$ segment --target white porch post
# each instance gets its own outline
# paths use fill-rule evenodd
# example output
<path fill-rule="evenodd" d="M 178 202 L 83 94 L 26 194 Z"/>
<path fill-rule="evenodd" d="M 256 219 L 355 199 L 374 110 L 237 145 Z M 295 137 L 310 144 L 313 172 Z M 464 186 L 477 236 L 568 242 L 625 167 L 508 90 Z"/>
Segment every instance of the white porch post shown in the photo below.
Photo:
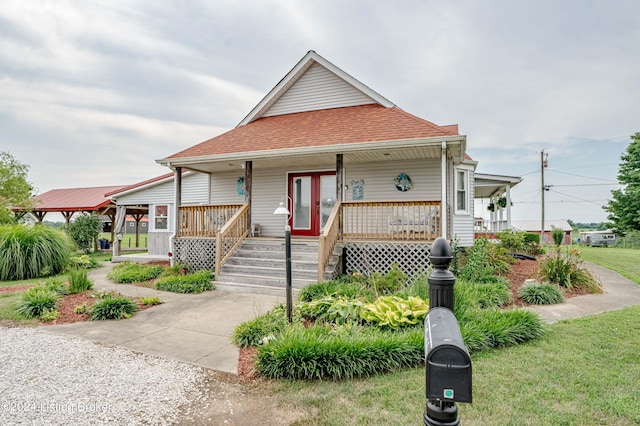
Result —
<path fill-rule="evenodd" d="M 506 207 L 506 216 L 507 214 L 506 223 L 506 228 L 509 229 L 511 228 L 511 205 L 510 190 L 510 186 L 511 185 L 507 184 L 505 189 Z"/>
<path fill-rule="evenodd" d="M 447 205 L 448 201 L 447 192 L 447 147 L 446 142 L 442 142 L 441 165 L 441 234 L 443 238 L 448 239 L 447 234 Z"/>

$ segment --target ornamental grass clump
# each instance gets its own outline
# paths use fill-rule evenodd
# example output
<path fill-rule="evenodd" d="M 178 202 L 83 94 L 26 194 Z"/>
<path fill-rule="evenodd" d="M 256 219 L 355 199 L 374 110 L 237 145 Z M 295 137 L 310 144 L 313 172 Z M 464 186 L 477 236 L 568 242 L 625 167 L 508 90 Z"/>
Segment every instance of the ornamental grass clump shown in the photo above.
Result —
<path fill-rule="evenodd" d="M 580 253 L 576 250 L 567 251 L 564 255 L 558 247 L 555 253 L 543 260 L 540 266 L 539 275 L 539 281 L 557 284 L 569 290 L 576 288 L 584 288 L 593 293 L 602 293 L 602 287 L 600 283 L 593 273 L 585 268 Z"/>
<path fill-rule="evenodd" d="M 116 283 L 125 283 L 144 282 L 156 278 L 161 275 L 163 271 L 163 267 L 158 265 L 151 265 L 139 264 L 128 262 L 124 262 L 114 267 L 108 274 L 107 278 Z"/>
<path fill-rule="evenodd" d="M 557 285 L 535 282 L 526 284 L 519 289 L 518 296 L 527 303 L 535 305 L 546 305 L 562 303 L 564 300 L 564 295 L 561 289 Z"/>
<path fill-rule="evenodd" d="M 16 303 L 15 308 L 17 313 L 24 318 L 39 318 L 55 310 L 57 301 L 61 297 L 59 293 L 51 289 L 39 286 L 30 289 L 23 293 L 21 297 Z"/>
<path fill-rule="evenodd" d="M 391 332 L 368 327 L 333 327 L 329 325 L 306 328 L 298 324 L 287 328 L 284 332 L 268 344 L 259 347 L 258 352 L 257 370 L 264 376 L 269 378 L 302 380 L 317 379 L 328 379 L 337 380 L 370 376 L 409 367 L 420 366 L 424 361 L 423 331 L 419 329 L 412 329 L 402 332 Z"/>
<path fill-rule="evenodd" d="M 285 307 L 281 305 L 262 315 L 259 316 L 254 319 L 242 323 L 235 328 L 232 338 L 233 343 L 240 347 L 255 346 L 259 345 L 265 336 L 276 335 L 280 334 L 288 324 L 286 316 Z"/>
<path fill-rule="evenodd" d="M 1 225 L 0 232 L 0 281 L 12 281 L 56 275 L 62 272 L 67 265 L 70 256 L 75 247 L 74 241 L 64 232 L 47 226 Z"/>
<path fill-rule="evenodd" d="M 89 310 L 90 320 L 116 320 L 130 318 L 138 309 L 137 305 L 131 298 L 124 296 L 107 293 L 102 296 L 102 299 L 95 303 Z"/>
<path fill-rule="evenodd" d="M 210 271 L 206 270 L 202 270 L 197 272 L 185 275 L 168 276 L 160 278 L 155 284 L 155 288 L 158 290 L 180 293 L 200 293 L 204 291 L 214 290 L 213 282 L 214 274 Z"/>
<path fill-rule="evenodd" d="M 73 268 L 69 270 L 69 283 L 68 292 L 71 294 L 78 294 L 93 288 L 93 283 L 88 277 L 87 269 L 81 268 Z"/>

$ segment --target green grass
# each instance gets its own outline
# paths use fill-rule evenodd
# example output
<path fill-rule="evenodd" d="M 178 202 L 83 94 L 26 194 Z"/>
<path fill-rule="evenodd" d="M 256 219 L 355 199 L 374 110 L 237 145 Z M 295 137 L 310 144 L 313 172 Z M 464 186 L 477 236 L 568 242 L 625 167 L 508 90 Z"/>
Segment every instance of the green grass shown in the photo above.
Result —
<path fill-rule="evenodd" d="M 640 395 L 637 391 L 637 385 L 640 381 L 640 340 L 635 338 L 640 332 L 640 307 L 632 307 L 622 310 L 554 324 L 546 338 L 503 349 L 485 351 L 473 355 L 473 404 L 459 404 L 461 423 L 465 425 L 631 425 L 640 423 Z M 273 384 L 278 403 L 308 414 L 296 425 L 421 425 L 425 404 L 424 368 L 416 368 L 360 380 L 330 381 L 280 381 Z"/>
<path fill-rule="evenodd" d="M 121 245 L 122 249 L 135 248 L 136 246 L 136 239 L 135 232 L 131 234 L 123 234 L 123 237 Z M 139 238 L 139 248 L 146 248 L 148 243 L 148 234 L 140 233 Z M 101 233 L 98 238 L 100 239 L 104 239 L 111 240 L 111 233 Z"/>
<path fill-rule="evenodd" d="M 640 262 L 637 261 L 640 259 L 640 250 L 634 249 L 628 249 L 613 247 L 597 247 L 575 246 L 571 246 L 581 252 L 582 258 L 585 260 L 615 271 L 635 282 L 636 284 L 640 284 Z"/>
<path fill-rule="evenodd" d="M 36 320 L 26 320 L 16 312 L 15 305 L 21 297 L 23 293 L 4 293 L 0 295 L 0 321 L 4 320 L 15 321 L 19 321 L 25 325 L 32 324 L 36 324 L 39 322 Z"/>

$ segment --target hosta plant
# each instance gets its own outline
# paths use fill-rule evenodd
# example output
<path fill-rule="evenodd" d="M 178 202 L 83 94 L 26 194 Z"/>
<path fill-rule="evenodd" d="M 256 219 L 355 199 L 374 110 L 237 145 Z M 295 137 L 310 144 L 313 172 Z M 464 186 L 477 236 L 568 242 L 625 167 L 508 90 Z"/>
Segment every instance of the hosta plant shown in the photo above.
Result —
<path fill-rule="evenodd" d="M 397 329 L 398 327 L 414 325 L 422 321 L 428 311 L 429 307 L 428 302 L 418 297 L 409 296 L 406 300 L 397 296 L 381 296 L 372 303 L 364 305 L 360 312 L 361 318 L 367 322 L 374 324 L 380 327 L 387 327 Z"/>

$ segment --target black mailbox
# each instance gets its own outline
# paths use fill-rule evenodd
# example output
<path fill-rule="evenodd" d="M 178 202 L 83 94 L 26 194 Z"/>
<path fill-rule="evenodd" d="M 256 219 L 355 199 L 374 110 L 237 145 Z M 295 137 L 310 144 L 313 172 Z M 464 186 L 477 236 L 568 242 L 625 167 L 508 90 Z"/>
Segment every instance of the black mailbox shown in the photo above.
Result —
<path fill-rule="evenodd" d="M 437 307 L 430 310 L 425 319 L 425 352 L 426 374 L 426 399 L 436 399 L 441 401 L 460 402 L 472 402 L 472 365 L 468 351 L 463 341 L 457 320 L 451 310 L 441 307 Z"/>

